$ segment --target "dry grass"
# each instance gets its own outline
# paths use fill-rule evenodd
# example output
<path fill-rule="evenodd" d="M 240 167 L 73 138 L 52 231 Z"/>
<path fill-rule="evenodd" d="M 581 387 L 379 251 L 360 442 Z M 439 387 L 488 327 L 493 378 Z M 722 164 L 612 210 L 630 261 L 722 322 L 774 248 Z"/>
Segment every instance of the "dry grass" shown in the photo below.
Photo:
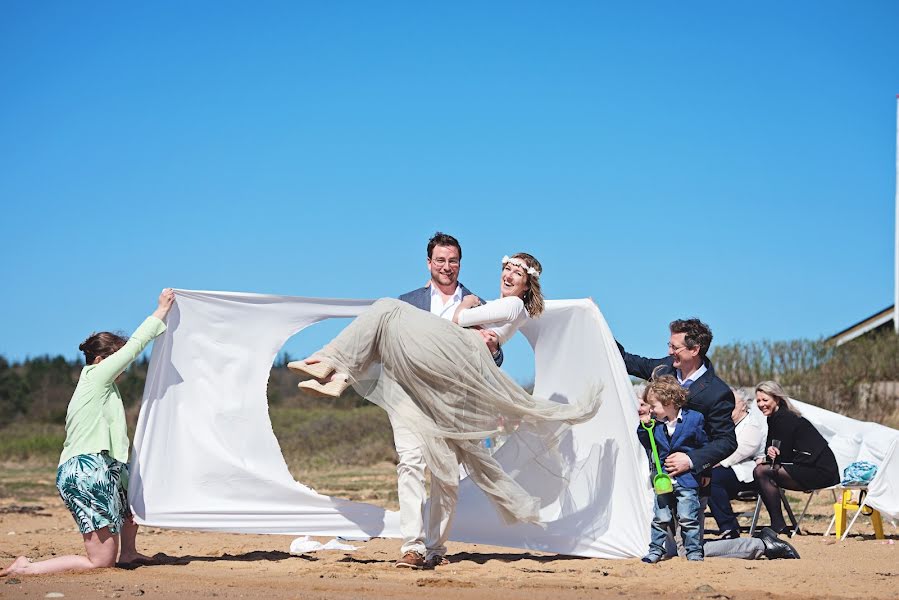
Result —
<path fill-rule="evenodd" d="M 291 472 L 297 480 L 325 494 L 371 503 L 390 508 L 397 508 L 395 458 L 391 427 L 384 411 L 372 405 L 355 408 L 332 408 L 305 401 L 290 401 L 271 407 L 270 414 L 274 431 Z M 0 499 L 28 502 L 36 498 L 56 495 L 55 478 L 57 463 L 65 437 L 64 426 L 56 424 L 36 423 L 21 423 L 0 429 L 0 482 Z"/>
<path fill-rule="evenodd" d="M 26 461 L 9 461 L 0 463 L 0 500 L 10 501 L 16 504 L 26 504 L 57 495 L 55 482 L 56 472 L 56 461 L 37 460 L 33 459 Z"/>
<path fill-rule="evenodd" d="M 864 336 L 838 347 L 821 340 L 764 341 L 724 345 L 714 348 L 711 358 L 719 375 L 732 386 L 753 387 L 761 381 L 776 380 L 795 398 L 853 418 L 877 422 L 894 428 L 899 422 L 899 338 L 890 331 Z"/>
<path fill-rule="evenodd" d="M 398 510 L 396 465 L 392 462 L 384 462 L 364 467 L 358 467 L 316 470 L 299 470 L 290 468 L 295 479 L 323 494 L 371 504 L 391 510 Z"/>

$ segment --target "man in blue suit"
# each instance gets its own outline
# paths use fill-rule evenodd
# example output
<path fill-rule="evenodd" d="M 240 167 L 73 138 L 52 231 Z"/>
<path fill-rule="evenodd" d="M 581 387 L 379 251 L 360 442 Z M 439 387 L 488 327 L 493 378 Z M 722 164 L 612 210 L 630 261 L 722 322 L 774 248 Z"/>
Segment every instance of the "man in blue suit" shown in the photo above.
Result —
<path fill-rule="evenodd" d="M 427 496 L 425 488 L 425 462 L 421 443 L 412 430 L 392 420 L 395 445 L 399 460 L 397 467 L 400 510 L 400 529 L 403 536 L 402 557 L 395 563 L 395 567 L 416 569 L 431 568 L 445 564 L 446 542 L 456 506 L 458 486 L 450 486 L 432 477 L 430 489 L 430 509 L 425 523 L 424 510 Z M 451 320 L 463 297 L 473 293 L 458 281 L 462 255 L 460 243 L 452 236 L 438 232 L 429 241 L 427 248 L 427 265 L 431 276 L 427 286 L 401 295 L 399 299 L 439 317 Z M 479 330 L 499 367 L 502 363 L 503 355 L 494 332 Z"/>
<path fill-rule="evenodd" d="M 664 463 L 669 475 L 676 476 L 688 471 L 697 474 L 709 469 L 731 454 L 738 448 L 731 414 L 734 408 L 734 397 L 730 387 L 715 374 L 713 366 L 706 356 L 712 342 L 712 333 L 708 326 L 697 319 L 679 319 L 671 322 L 667 357 L 655 359 L 629 354 L 619 343 L 619 348 L 629 374 L 648 380 L 663 375 L 673 375 L 688 391 L 687 408 L 700 412 L 704 417 L 709 443 L 704 447 L 688 453 L 680 452 L 672 453 Z"/>
<path fill-rule="evenodd" d="M 668 357 L 660 358 L 648 358 L 628 353 L 619 342 L 618 347 L 629 374 L 648 380 L 663 375 L 674 375 L 680 384 L 688 390 L 686 407 L 702 414 L 705 421 L 705 432 L 710 440 L 704 447 L 686 452 L 672 452 L 665 460 L 664 467 L 672 477 L 691 471 L 695 476 L 719 463 L 738 447 L 731 415 L 735 404 L 733 392 L 727 384 L 717 376 L 707 355 L 712 341 L 712 333 L 709 327 L 697 318 L 672 320 L 669 327 Z M 769 528 L 764 528 L 760 538 L 742 538 L 710 541 L 705 544 L 704 551 L 706 557 L 724 557 L 754 559 L 764 556 L 768 558 L 799 558 L 798 552 L 788 543 L 782 540 Z M 706 494 L 701 496 L 703 513 L 707 502 Z"/>

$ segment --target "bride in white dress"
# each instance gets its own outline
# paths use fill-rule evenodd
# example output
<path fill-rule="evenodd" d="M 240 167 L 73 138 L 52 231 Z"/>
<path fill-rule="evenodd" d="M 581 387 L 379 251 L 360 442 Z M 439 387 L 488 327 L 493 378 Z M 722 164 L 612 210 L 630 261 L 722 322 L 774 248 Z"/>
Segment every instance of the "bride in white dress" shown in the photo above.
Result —
<path fill-rule="evenodd" d="M 568 426 L 589 420 L 599 408 L 599 390 L 591 385 L 568 405 L 532 396 L 497 366 L 476 327 L 494 329 L 502 345 L 529 319 L 538 318 L 545 307 L 539 281 L 542 268 L 531 254 L 520 253 L 504 258 L 500 286 L 501 298 L 481 305 L 476 296 L 464 297 L 451 322 L 395 299 L 381 299 L 347 326 L 336 338 L 306 360 L 288 364 L 291 369 L 311 378 L 298 386 L 316 395 L 337 397 L 352 383 L 368 400 L 389 411 L 392 420 L 403 423 L 421 438 L 425 459 L 432 475 L 454 486 L 458 481 L 460 462 L 470 477 L 491 499 L 506 522 L 538 522 L 539 502 L 509 476 L 480 441 L 505 431 L 504 423 L 522 422 L 550 452 Z"/>

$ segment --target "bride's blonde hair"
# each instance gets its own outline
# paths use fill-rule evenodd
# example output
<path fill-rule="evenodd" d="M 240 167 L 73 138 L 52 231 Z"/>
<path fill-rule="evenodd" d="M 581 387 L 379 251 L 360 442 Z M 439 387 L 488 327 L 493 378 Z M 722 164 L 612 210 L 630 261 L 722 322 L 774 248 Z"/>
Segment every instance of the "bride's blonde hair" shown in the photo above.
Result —
<path fill-rule="evenodd" d="M 539 279 L 542 274 L 542 267 L 539 261 L 530 254 L 521 252 L 515 254 L 510 257 L 512 259 L 517 259 L 526 264 L 529 268 L 525 272 L 528 279 L 528 288 L 525 292 L 523 298 L 524 305 L 530 317 L 536 318 L 544 311 L 545 305 Z M 536 271 L 536 275 L 530 274 L 532 270 Z"/>

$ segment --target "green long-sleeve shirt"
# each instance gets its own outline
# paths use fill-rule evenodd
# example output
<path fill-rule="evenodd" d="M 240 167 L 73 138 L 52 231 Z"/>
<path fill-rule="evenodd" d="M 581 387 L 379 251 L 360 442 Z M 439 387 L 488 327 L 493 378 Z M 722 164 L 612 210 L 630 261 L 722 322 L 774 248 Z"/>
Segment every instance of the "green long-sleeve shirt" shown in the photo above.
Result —
<path fill-rule="evenodd" d="M 150 316 L 138 328 L 123 347 L 97 364 L 84 367 L 67 410 L 66 423 L 66 438 L 60 459 L 60 465 L 76 455 L 100 453 L 105 450 L 114 459 L 124 463 L 128 463 L 129 443 L 123 402 L 115 380 L 140 354 L 149 343 L 166 329 L 166 325 L 156 317 Z"/>

